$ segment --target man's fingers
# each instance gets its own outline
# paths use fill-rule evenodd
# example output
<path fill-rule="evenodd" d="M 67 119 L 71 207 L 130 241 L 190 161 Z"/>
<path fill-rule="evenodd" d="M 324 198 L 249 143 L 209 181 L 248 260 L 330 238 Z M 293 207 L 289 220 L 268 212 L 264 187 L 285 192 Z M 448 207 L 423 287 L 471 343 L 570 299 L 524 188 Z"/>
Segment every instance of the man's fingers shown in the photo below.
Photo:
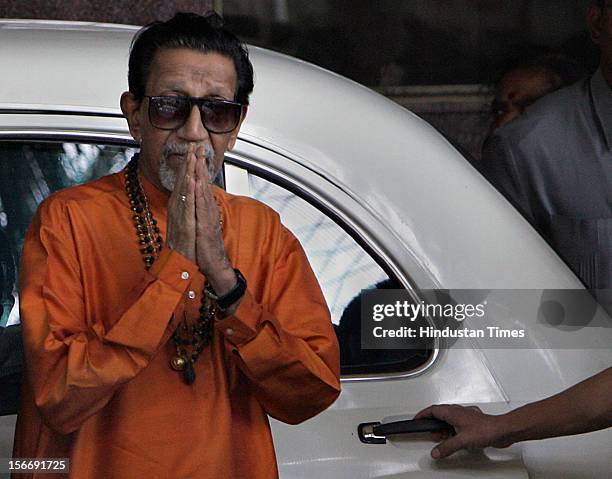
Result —
<path fill-rule="evenodd" d="M 204 158 L 206 149 L 205 148 L 203 145 L 199 145 L 195 151 L 195 153 L 197 158 Z"/>
<path fill-rule="evenodd" d="M 464 446 L 463 442 L 460 436 L 453 436 L 443 441 L 434 448 L 431 452 L 431 456 L 435 459 L 439 459 L 447 457 L 457 451 L 463 448 Z"/>
<path fill-rule="evenodd" d="M 196 154 L 197 158 L 196 171 L 196 175 L 197 179 L 205 184 L 209 184 L 209 178 L 207 165 L 207 161 L 205 155 L 205 147 L 199 147 Z"/>
<path fill-rule="evenodd" d="M 199 146 L 196 152 L 198 159 L 198 165 L 201 164 L 202 168 L 198 169 L 197 173 L 198 178 L 202 180 L 205 183 L 210 183 L 211 179 L 209 176 L 209 168 L 208 161 L 206 157 L 206 146 Z"/>
<path fill-rule="evenodd" d="M 187 196 L 193 199 L 195 198 L 195 187 L 196 183 L 195 176 L 193 174 L 186 177 L 187 187 Z M 194 201 L 192 199 L 191 204 L 194 204 Z"/>
<path fill-rule="evenodd" d="M 433 405 L 435 406 L 430 406 L 418 412 L 414 417 L 414 419 L 434 418 L 438 419 L 442 419 L 443 416 L 445 416 L 444 411 L 451 406 L 445 405 Z M 438 442 L 442 441 L 446 439 L 450 436 L 450 430 L 443 430 L 445 431 L 432 432 L 430 435 L 431 440 L 434 442 Z"/>
<path fill-rule="evenodd" d="M 193 145 L 189 145 L 189 147 L 184 160 L 180 165 L 179 170 L 178 170 L 172 196 L 173 196 L 176 200 L 177 196 L 180 201 L 180 195 L 184 196 L 187 188 L 186 181 L 186 176 L 188 175 L 189 165 L 190 160 L 193 155 L 194 149 Z"/>
<path fill-rule="evenodd" d="M 414 419 L 418 419 L 429 418 L 433 417 L 432 410 L 434 406 L 430 406 L 418 412 L 414 417 Z"/>
<path fill-rule="evenodd" d="M 444 404 L 439 405 L 434 405 L 427 408 L 419 412 L 413 419 L 434 418 L 449 422 L 451 421 L 447 421 L 452 411 L 458 408 L 462 407 L 460 406 Z"/>
<path fill-rule="evenodd" d="M 444 420 L 444 416 L 450 408 L 455 407 L 447 404 L 440 404 L 438 405 L 433 405 L 426 408 L 417 413 L 414 417 L 414 419 L 431 418 L 435 418 Z"/>
<path fill-rule="evenodd" d="M 198 158 L 196 166 L 196 208 L 200 209 L 209 210 L 212 208 L 216 209 L 216 204 L 214 197 L 212 186 L 209 182 L 205 161 L 203 158 Z M 214 215 L 211 216 L 212 210 L 207 212 L 211 220 L 213 219 Z"/>
<path fill-rule="evenodd" d="M 202 177 L 204 168 L 205 160 L 202 156 L 198 156 L 200 157 L 196 157 L 195 172 L 196 178 L 198 182 L 202 181 Z"/>
<path fill-rule="evenodd" d="M 189 197 L 188 198 L 192 205 L 194 200 L 195 186 L 195 167 L 197 160 L 192 147 L 191 152 L 188 156 L 187 162 L 186 169 L 184 173 L 184 190 Z"/>
<path fill-rule="evenodd" d="M 440 442 L 449 438 L 451 434 L 449 430 L 443 430 L 445 431 L 432 432 L 431 435 L 431 440 L 436 443 Z"/>

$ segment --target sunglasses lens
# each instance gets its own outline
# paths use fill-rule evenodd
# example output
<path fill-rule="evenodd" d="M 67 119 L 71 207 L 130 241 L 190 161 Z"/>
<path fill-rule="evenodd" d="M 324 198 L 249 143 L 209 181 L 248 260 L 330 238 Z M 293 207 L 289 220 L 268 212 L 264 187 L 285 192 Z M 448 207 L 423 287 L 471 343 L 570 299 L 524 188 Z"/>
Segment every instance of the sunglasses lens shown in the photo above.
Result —
<path fill-rule="evenodd" d="M 184 124 L 189 114 L 189 103 L 184 97 L 150 97 L 149 114 L 151 123 L 156 127 L 162 129 L 174 129 L 178 128 Z"/>
<path fill-rule="evenodd" d="M 238 124 L 240 118 L 241 108 L 241 104 L 221 101 L 211 101 L 204 103 L 201 107 L 202 120 L 206 128 L 210 131 L 216 133 L 225 133 L 234 130 Z"/>

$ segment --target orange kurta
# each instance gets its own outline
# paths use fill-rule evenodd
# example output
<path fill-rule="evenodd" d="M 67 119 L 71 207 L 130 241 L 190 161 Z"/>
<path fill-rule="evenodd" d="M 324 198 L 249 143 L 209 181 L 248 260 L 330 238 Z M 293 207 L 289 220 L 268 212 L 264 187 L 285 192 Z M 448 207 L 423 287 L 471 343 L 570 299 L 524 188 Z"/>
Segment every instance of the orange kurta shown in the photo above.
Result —
<path fill-rule="evenodd" d="M 324 299 L 299 242 L 280 223 L 278 215 L 261 203 L 215 190 L 224 223 L 224 241 L 229 258 L 247 279 L 248 289 L 234 316 L 215 322 L 213 342 L 195 362 L 196 382 L 188 386 L 168 364 L 176 349 L 170 335 L 184 315 L 195 322 L 205 279 L 194 263 L 166 247 L 149 272 L 145 271 L 125 191 L 122 173 L 55 194 L 41 205 L 26 237 L 21 270 L 21 305 L 27 377 L 15 437 L 14 458 L 70 457 L 71 478 L 272 478 L 278 475 L 267 415 L 289 423 L 299 423 L 328 407 L 339 394 L 339 357 L 337 344 Z M 143 179 L 153 214 L 165 238 L 167 196 Z"/>

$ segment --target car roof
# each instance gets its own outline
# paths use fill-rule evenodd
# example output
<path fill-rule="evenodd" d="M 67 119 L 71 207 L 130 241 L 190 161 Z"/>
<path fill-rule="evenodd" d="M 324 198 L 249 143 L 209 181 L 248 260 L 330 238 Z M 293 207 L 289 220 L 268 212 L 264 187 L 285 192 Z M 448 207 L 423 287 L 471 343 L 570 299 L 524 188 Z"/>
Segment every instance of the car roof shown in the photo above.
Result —
<path fill-rule="evenodd" d="M 0 91 L 0 106 L 5 107 L 50 107 L 60 109 L 112 112 L 120 114 L 118 94 L 127 89 L 127 67 L 128 51 L 131 39 L 139 27 L 77 22 L 1 20 L 0 25 L 0 43 L 4 46 L 0 51 L 0 62 L 11 67 L 3 70 L 3 87 Z"/>

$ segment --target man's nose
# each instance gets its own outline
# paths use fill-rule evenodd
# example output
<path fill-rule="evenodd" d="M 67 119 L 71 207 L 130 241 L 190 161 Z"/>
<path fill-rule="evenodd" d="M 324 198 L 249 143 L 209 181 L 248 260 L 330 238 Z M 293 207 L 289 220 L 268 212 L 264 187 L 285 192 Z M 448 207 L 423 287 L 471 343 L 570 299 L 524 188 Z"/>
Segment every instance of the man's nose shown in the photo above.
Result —
<path fill-rule="evenodd" d="M 184 140 L 194 142 L 199 142 L 209 138 L 208 132 L 202 122 L 200 111 L 196 105 L 193 105 L 185 124 L 177 130 L 177 134 Z"/>

